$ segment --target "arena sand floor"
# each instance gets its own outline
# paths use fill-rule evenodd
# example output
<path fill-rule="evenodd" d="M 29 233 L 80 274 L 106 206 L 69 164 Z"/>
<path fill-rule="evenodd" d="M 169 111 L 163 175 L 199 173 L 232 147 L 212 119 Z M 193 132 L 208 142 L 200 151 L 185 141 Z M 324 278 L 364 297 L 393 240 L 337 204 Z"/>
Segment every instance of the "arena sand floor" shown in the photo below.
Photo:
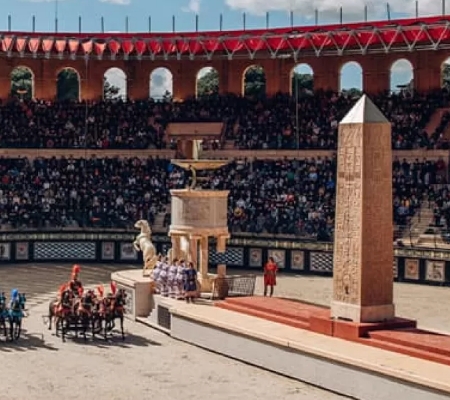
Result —
<path fill-rule="evenodd" d="M 18 343 L 0 342 L 1 398 L 8 400 L 79 399 L 86 391 L 97 400 L 160 399 L 168 400 L 184 398 L 219 400 L 261 400 L 279 398 L 286 400 L 336 400 L 344 397 L 243 364 L 172 339 L 167 336 L 140 324 L 126 322 L 127 338 L 124 344 L 117 338 L 108 343 L 99 338 L 95 341 L 69 340 L 64 343 L 46 328 L 42 316 L 47 313 L 48 302 L 52 299 L 60 284 L 68 280 L 72 265 L 48 264 L 28 265 L 0 265 L 0 291 L 9 292 L 14 286 L 27 293 L 29 317 L 24 320 L 25 335 Z M 421 326 L 438 330 L 450 330 L 450 288 L 445 288 L 407 284 L 394 284 L 398 315 L 418 319 Z M 322 304 L 329 304 L 332 288 L 332 280 L 327 278 L 280 275 L 276 292 L 278 296 L 301 299 Z M 110 273 L 120 269 L 133 268 L 133 266 L 97 264 L 92 266 L 82 265 L 81 278 L 86 287 L 109 281 Z M 258 277 L 257 292 L 261 294 L 262 280 Z"/>
<path fill-rule="evenodd" d="M 134 400 L 138 399 L 173 400 L 185 399 L 212 400 L 270 400 L 274 399 L 293 400 L 338 400 L 344 397 L 234 361 L 175 340 L 144 325 L 126 321 L 127 338 L 123 343 L 119 338 L 106 342 L 99 338 L 95 341 L 68 340 L 65 344 L 51 332 L 47 330 L 42 317 L 47 313 L 48 303 L 54 296 L 60 284 L 69 279 L 71 265 L 48 264 L 34 265 L 0 265 L 0 290 L 7 292 L 16 287 L 27 294 L 29 315 L 24 321 L 25 333 L 18 343 L 0 342 L 0 398 L 7 400 L 77 400 L 88 396 L 97 400 Z M 84 286 L 93 286 L 103 282 L 109 282 L 110 273 L 116 270 L 130 268 L 132 266 L 82 265 L 81 278 Z"/>

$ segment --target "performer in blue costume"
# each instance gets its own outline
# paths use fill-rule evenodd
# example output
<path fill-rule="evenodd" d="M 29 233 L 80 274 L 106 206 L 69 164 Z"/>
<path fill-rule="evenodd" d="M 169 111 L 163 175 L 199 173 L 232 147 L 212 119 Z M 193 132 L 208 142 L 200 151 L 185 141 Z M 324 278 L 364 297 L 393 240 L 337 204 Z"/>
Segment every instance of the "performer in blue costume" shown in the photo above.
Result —
<path fill-rule="evenodd" d="M 188 268 L 184 269 L 184 286 L 185 296 L 186 302 L 190 302 L 194 303 L 195 299 L 198 295 L 197 286 L 197 272 L 192 262 L 189 261 Z"/>
<path fill-rule="evenodd" d="M 10 312 L 10 317 L 15 317 L 20 319 L 23 317 L 22 306 L 22 300 L 20 295 L 18 289 L 13 289 L 11 292 L 11 296 L 9 308 Z"/>

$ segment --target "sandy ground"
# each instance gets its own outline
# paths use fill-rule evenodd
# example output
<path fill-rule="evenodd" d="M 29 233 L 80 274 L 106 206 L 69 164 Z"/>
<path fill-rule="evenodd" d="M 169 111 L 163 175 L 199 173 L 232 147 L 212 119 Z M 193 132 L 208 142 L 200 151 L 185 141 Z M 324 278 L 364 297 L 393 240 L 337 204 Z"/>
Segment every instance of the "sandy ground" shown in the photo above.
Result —
<path fill-rule="evenodd" d="M 43 304 L 30 309 L 31 316 L 24 322 L 28 333 L 16 344 L 0 343 L 0 354 L 1 398 L 7 400 L 50 400 L 55 399 L 78 400 L 86 389 L 95 400 L 134 400 L 139 399 L 178 400 L 182 398 L 193 398 L 201 400 L 260 400 L 264 399 L 303 400 L 337 400 L 343 397 L 267 372 L 185 344 L 140 324 L 126 322 L 127 337 L 124 343 L 116 336 L 109 344 L 100 339 L 86 343 L 81 339 L 73 339 L 63 343 L 43 326 L 41 317 L 47 306 Z"/>
<path fill-rule="evenodd" d="M 270 400 L 274 399 L 293 400 L 337 400 L 343 397 L 243 364 L 177 341 L 146 326 L 130 322 L 126 323 L 128 337 L 123 344 L 118 337 L 109 343 L 99 339 L 85 343 L 81 340 L 68 340 L 65 344 L 44 326 L 42 317 L 46 312 L 48 302 L 57 288 L 69 275 L 70 265 L 24 265 L 4 266 L 0 267 L 0 290 L 9 291 L 13 286 L 28 292 L 30 315 L 24 322 L 26 334 L 16 345 L 0 341 L 0 352 L 1 400 L 51 400 L 55 399 L 79 400 L 86 389 L 95 400 L 119 400 L 137 399 L 178 400 L 182 398 L 194 398 L 198 400 Z M 418 319 L 421 326 L 441 330 L 450 330 L 450 288 L 444 288 L 406 284 L 395 284 L 395 299 L 398 315 Z M 278 281 L 276 296 L 296 298 L 320 304 L 329 304 L 332 288 L 332 280 L 327 278 L 280 275 Z M 92 285 L 107 281 L 112 271 L 128 268 L 127 266 L 95 265 L 90 267 L 82 266 L 82 279 L 85 284 Z M 262 293 L 262 281 L 259 276 L 257 283 L 257 294 Z"/>
<path fill-rule="evenodd" d="M 344 397 L 243 364 L 172 339 L 165 335 L 140 324 L 126 322 L 127 338 L 124 344 L 117 336 L 110 342 L 105 342 L 101 339 L 87 342 L 71 339 L 64 343 L 44 326 L 42 316 L 47 312 L 47 304 L 57 286 L 68 274 L 69 266 L 46 265 L 42 266 L 19 266 L 0 268 L 0 288 L 9 290 L 13 286 L 24 288 L 29 292 L 29 317 L 24 320 L 25 336 L 17 343 L 0 342 L 0 374 L 1 378 L 0 395 L 2 400 L 78 400 L 85 397 L 85 393 L 95 400 L 134 400 L 138 399 L 175 400 L 190 398 L 201 400 L 270 400 L 274 399 L 291 400 L 338 400 Z M 106 279 L 116 267 L 95 265 L 91 267 L 82 266 L 83 281 L 89 284 L 94 284 Z"/>

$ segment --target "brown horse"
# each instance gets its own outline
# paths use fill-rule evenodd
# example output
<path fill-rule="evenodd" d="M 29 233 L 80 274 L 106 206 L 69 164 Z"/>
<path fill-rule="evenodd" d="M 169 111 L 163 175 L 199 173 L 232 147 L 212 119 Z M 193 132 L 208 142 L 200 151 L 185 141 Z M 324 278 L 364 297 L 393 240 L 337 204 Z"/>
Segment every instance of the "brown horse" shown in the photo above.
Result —
<path fill-rule="evenodd" d="M 94 291 L 88 290 L 81 298 L 79 302 L 75 311 L 75 315 L 77 316 L 77 320 L 81 323 L 81 327 L 84 340 L 87 340 L 86 333 L 90 325 L 91 325 L 92 332 L 93 338 L 95 333 L 94 330 L 94 324 L 93 315 L 96 298 Z"/>
<path fill-rule="evenodd" d="M 110 330 L 115 329 L 115 319 L 119 319 L 122 338 L 122 340 L 125 340 L 124 325 L 124 319 L 126 300 L 127 296 L 125 290 L 121 288 L 117 291 L 112 300 L 112 310 L 110 324 Z"/>
<path fill-rule="evenodd" d="M 68 324 L 73 314 L 74 306 L 74 299 L 72 291 L 69 288 L 61 292 L 60 299 L 53 300 L 49 303 L 48 316 L 49 323 L 48 328 L 50 331 L 52 328 L 52 322 L 54 318 L 55 324 L 56 336 L 59 336 L 59 331 L 61 331 L 62 336 L 62 340 L 65 341 L 65 336 Z"/>
<path fill-rule="evenodd" d="M 102 298 L 98 301 L 95 313 L 94 322 L 94 327 L 96 324 L 100 332 L 103 331 L 103 335 L 105 340 L 107 339 L 108 328 L 111 320 L 112 306 L 112 296 L 107 296 Z"/>
<path fill-rule="evenodd" d="M 98 325 L 103 332 L 104 339 L 107 340 L 108 332 L 112 331 L 115 327 L 115 319 L 119 318 L 120 322 L 120 326 L 121 330 L 122 340 L 125 340 L 124 323 L 124 309 L 126 298 L 126 293 L 123 289 L 119 289 L 115 294 L 110 294 L 99 301 L 98 305 L 98 309 L 96 313 L 96 320 L 98 321 Z"/>

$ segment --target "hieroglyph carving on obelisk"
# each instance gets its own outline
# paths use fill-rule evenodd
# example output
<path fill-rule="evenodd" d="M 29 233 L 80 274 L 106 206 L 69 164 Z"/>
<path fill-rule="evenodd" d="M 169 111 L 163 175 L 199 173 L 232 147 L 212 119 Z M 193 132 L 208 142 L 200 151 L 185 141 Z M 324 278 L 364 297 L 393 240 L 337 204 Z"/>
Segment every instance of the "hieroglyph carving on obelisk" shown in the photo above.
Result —
<path fill-rule="evenodd" d="M 346 319 L 356 322 L 377 322 L 394 318 L 393 291 L 393 242 L 391 125 L 368 97 L 364 95 L 341 122 L 339 126 L 335 232 L 334 239 L 333 284 L 333 300 L 331 306 L 332 317 Z"/>

